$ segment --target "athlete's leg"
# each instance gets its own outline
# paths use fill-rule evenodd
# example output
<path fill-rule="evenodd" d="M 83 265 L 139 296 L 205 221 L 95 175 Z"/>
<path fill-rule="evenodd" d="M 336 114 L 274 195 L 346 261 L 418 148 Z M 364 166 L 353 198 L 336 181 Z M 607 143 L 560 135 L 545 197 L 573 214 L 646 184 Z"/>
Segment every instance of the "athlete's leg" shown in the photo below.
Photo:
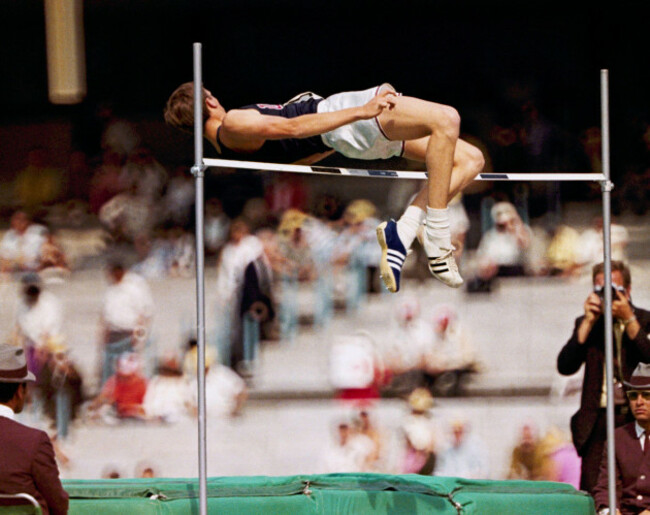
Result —
<path fill-rule="evenodd" d="M 453 167 L 456 161 L 462 161 L 462 156 L 455 157 L 455 142 L 451 145 L 458 132 L 453 126 L 457 117 L 453 108 L 409 97 L 396 97 L 394 109 L 384 111 L 378 118 L 383 131 L 389 139 L 405 140 L 405 156 L 425 163 L 429 176 L 428 185 L 416 197 L 412 205 L 422 210 L 420 217 L 424 218 L 427 206 L 444 209 L 447 205 Z M 415 238 L 419 223 L 416 223 L 417 212 L 409 206 L 410 217 L 400 219 L 397 225 L 400 238 L 407 250 Z M 441 139 L 449 148 L 452 154 L 451 164 L 445 163 L 438 165 L 435 158 L 438 144 Z"/>
<path fill-rule="evenodd" d="M 483 169 L 485 162 L 483 154 L 477 147 L 461 139 L 458 139 L 455 150 L 449 193 L 446 201 L 449 201 L 467 186 L 472 183 L 475 178 Z M 427 137 L 416 140 L 405 141 L 404 157 L 417 161 L 424 162 L 429 138 Z M 425 210 L 428 190 L 425 187 L 417 196 L 412 203 Z"/>
<path fill-rule="evenodd" d="M 456 144 L 458 139 L 460 124 L 460 118 L 456 110 L 451 107 L 410 97 L 400 96 L 395 99 L 395 104 L 392 109 L 384 111 L 377 119 L 387 137 L 392 140 L 416 140 L 428 137 L 424 154 L 423 158 L 429 175 L 428 198 L 428 206 L 437 209 L 444 209 L 447 205 L 449 188 L 451 179 Z"/>
<path fill-rule="evenodd" d="M 467 186 L 472 183 L 474 179 L 483 169 L 485 161 L 483 154 L 478 148 L 459 138 L 456 145 L 448 202 Z M 428 197 L 428 187 L 424 186 L 416 195 L 402 217 L 397 223 L 400 234 L 420 229 L 419 225 L 424 221 Z M 417 161 L 424 162 L 429 137 L 416 140 L 405 141 L 404 157 Z M 403 241 L 408 241 L 408 237 L 402 237 Z M 420 231 L 417 237 L 423 236 Z M 419 222 L 416 228 L 416 221 Z"/>
<path fill-rule="evenodd" d="M 455 163 L 465 163 L 470 152 L 463 142 L 458 152 L 456 150 L 460 125 L 460 119 L 456 110 L 450 107 L 409 97 L 397 97 L 394 108 L 383 113 L 377 118 L 388 139 L 410 141 L 407 157 L 414 157 L 424 161 L 429 175 L 426 197 L 426 218 L 427 226 L 423 243 L 429 262 L 429 269 L 434 276 L 449 286 L 459 287 L 463 282 L 453 257 L 447 208 L 452 182 L 452 172 Z M 387 260 L 394 249 L 398 249 L 397 255 L 401 258 L 401 247 L 390 244 L 389 240 L 402 242 L 405 248 L 409 247 L 414 237 L 414 232 L 411 227 L 397 226 L 393 227 L 384 223 L 378 229 L 378 237 L 382 250 L 382 274 L 391 292 L 391 281 L 397 274 L 397 289 L 399 285 L 399 275 L 402 263 L 391 263 Z M 469 180 L 466 176 L 472 172 L 459 173 L 454 183 L 454 190 L 461 188 Z M 425 194 L 421 193 L 407 211 L 421 210 Z M 411 216 L 411 225 L 415 225 L 415 216 Z M 481 160 L 477 159 L 476 169 Z"/>
<path fill-rule="evenodd" d="M 474 146 L 459 138 L 456 146 L 448 199 L 450 201 L 459 192 L 472 183 L 477 174 L 484 168 L 484 158 L 482 152 Z M 411 234 L 419 229 L 419 225 L 424 221 L 428 197 L 428 186 L 424 186 L 414 198 L 409 207 L 415 207 L 420 211 L 408 209 L 397 223 L 401 239 L 407 244 L 412 240 Z M 404 157 L 424 163 L 429 137 L 405 141 Z"/>

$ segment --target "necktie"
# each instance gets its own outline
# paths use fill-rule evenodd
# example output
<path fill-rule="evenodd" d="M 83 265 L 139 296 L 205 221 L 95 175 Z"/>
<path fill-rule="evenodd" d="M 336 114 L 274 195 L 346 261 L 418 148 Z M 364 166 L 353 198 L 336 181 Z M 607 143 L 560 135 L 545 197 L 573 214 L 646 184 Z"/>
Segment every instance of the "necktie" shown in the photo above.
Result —
<path fill-rule="evenodd" d="M 625 325 L 619 322 L 614 325 L 615 347 L 615 353 L 614 357 L 615 363 L 615 368 L 614 373 L 618 375 L 617 380 L 623 380 L 622 361 L 622 345 L 623 335 L 625 331 Z"/>

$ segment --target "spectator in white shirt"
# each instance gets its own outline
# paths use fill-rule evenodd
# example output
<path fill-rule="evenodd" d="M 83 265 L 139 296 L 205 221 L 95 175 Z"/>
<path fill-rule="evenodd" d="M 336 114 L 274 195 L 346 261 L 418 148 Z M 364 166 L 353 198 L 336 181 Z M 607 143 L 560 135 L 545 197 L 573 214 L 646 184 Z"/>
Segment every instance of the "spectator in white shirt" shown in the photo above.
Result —
<path fill-rule="evenodd" d="M 245 382 L 239 375 L 229 368 L 217 362 L 215 354 L 210 347 L 206 347 L 205 364 L 205 378 L 206 408 L 208 416 L 218 418 L 239 415 L 248 396 L 248 390 Z M 196 339 L 192 339 L 188 342 L 189 347 L 184 363 L 188 381 L 189 403 L 190 409 L 194 415 L 198 415 L 198 388 L 197 384 L 198 352 Z"/>
<path fill-rule="evenodd" d="M 452 443 L 439 454 L 434 475 L 472 479 L 489 479 L 486 445 L 475 436 L 469 434 L 469 425 L 463 418 L 457 417 L 451 422 Z"/>
<path fill-rule="evenodd" d="M 156 375 L 149 381 L 143 403 L 145 412 L 147 418 L 167 423 L 176 423 L 188 414 L 187 410 L 191 393 L 176 354 L 168 354 L 159 361 Z"/>
<path fill-rule="evenodd" d="M 127 272 L 123 264 L 116 261 L 109 265 L 107 272 L 110 285 L 105 292 L 101 316 L 101 324 L 104 356 L 102 371 L 102 385 L 115 371 L 115 361 L 120 354 L 131 351 L 142 351 L 145 344 L 150 330 L 154 307 L 153 297 L 148 284 L 145 279 L 133 272 Z"/>
<path fill-rule="evenodd" d="M 34 273 L 28 273 L 22 279 L 22 290 L 17 312 L 15 332 L 15 343 L 22 346 L 26 349 L 29 368 L 37 374 L 40 369 L 40 364 L 37 358 L 39 348 L 44 350 L 50 340 L 63 340 L 63 309 L 61 301 L 51 292 L 43 291 L 41 281 L 38 275 Z"/>
<path fill-rule="evenodd" d="M 337 428 L 337 434 L 334 442 L 325 448 L 322 465 L 326 473 L 343 473 L 362 472 L 367 471 L 367 465 L 368 459 L 373 453 L 375 449 L 374 443 L 368 436 L 354 432 L 348 423 L 340 423 Z"/>
<path fill-rule="evenodd" d="M 480 263 L 479 267 L 483 269 L 482 276 L 489 275 L 485 269 L 493 269 L 494 275 L 507 276 L 524 275 L 528 257 L 527 253 L 531 245 L 532 233 L 530 227 L 523 222 L 514 205 L 509 202 L 498 202 L 492 207 L 491 216 L 495 226 L 486 232 L 481 239 L 477 252 Z"/>
<path fill-rule="evenodd" d="M 35 271 L 39 268 L 41 255 L 41 248 L 46 239 L 47 230 L 44 226 L 32 223 L 28 215 L 23 211 L 17 211 L 12 216 L 10 222 L 10 230 L 6 232 L 0 243 L 0 271 L 4 272 L 21 271 Z"/>

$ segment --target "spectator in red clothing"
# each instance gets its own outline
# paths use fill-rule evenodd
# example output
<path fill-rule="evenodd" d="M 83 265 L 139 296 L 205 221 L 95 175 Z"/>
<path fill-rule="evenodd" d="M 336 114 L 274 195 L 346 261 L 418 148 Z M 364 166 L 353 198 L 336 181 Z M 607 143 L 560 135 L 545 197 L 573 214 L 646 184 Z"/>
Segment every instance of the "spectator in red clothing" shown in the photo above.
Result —
<path fill-rule="evenodd" d="M 126 352 L 121 355 L 118 360 L 116 373 L 107 380 L 98 396 L 90 406 L 90 410 L 97 410 L 103 406 L 111 406 L 119 418 L 144 418 L 143 402 L 147 387 L 147 379 L 142 375 L 140 358 L 136 353 Z"/>
<path fill-rule="evenodd" d="M 267 186 L 264 194 L 267 207 L 271 214 L 279 218 L 283 213 L 289 209 L 297 209 L 305 212 L 307 207 L 308 193 L 304 180 L 296 174 L 279 175 L 272 183 Z"/>

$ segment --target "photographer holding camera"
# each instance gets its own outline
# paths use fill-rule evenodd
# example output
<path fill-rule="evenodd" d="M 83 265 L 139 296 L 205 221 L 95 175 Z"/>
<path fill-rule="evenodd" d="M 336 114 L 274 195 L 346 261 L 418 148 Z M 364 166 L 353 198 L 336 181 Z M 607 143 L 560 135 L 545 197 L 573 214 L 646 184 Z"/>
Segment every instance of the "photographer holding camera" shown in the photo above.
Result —
<path fill-rule="evenodd" d="M 571 429 L 574 445 L 582 460 L 580 488 L 590 493 L 596 483 L 606 437 L 606 409 L 607 387 L 605 380 L 604 320 L 602 316 L 604 304 L 604 263 L 593 266 L 592 277 L 594 289 L 584 302 L 584 315 L 576 319 L 573 334 L 558 356 L 557 369 L 561 375 L 571 375 L 577 372 L 584 362 L 585 368 L 580 408 L 571 419 Z M 612 261 L 612 309 L 614 336 L 614 374 L 615 424 L 618 427 L 632 420 L 623 390 L 622 382 L 628 380 L 639 362 L 650 362 L 650 313 L 633 305 L 631 299 L 631 277 L 629 268 L 622 261 Z"/>

